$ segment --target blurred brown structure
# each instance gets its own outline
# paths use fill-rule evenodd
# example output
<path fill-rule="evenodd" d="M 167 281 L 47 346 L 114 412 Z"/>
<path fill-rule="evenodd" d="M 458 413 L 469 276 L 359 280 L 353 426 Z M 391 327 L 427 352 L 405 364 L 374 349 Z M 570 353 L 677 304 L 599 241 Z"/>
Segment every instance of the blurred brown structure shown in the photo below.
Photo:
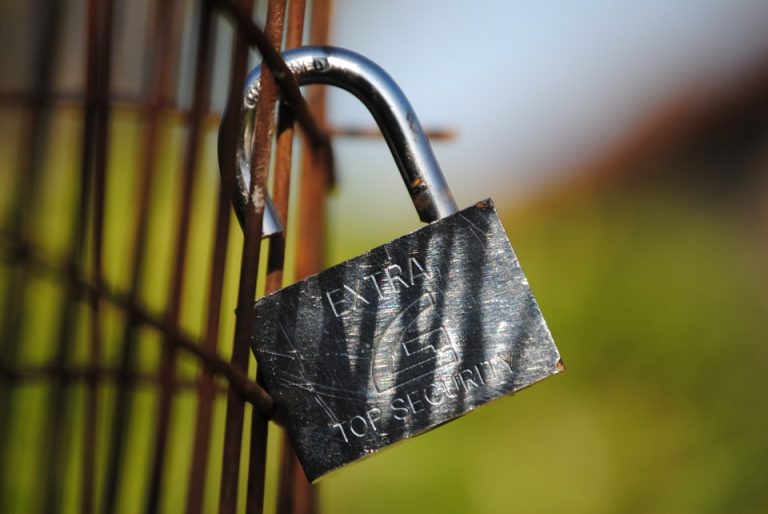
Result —
<path fill-rule="evenodd" d="M 595 161 L 571 173 L 576 179 L 556 187 L 554 197 L 571 194 L 583 187 L 600 187 L 608 185 L 653 183 L 660 181 L 673 181 L 695 185 L 696 189 L 711 192 L 725 200 L 741 193 L 758 190 L 765 187 L 761 178 L 768 169 L 768 98 L 765 93 L 768 88 L 768 59 L 729 81 L 727 86 L 712 87 L 689 91 L 666 107 L 642 120 L 623 142 L 611 149 Z"/>

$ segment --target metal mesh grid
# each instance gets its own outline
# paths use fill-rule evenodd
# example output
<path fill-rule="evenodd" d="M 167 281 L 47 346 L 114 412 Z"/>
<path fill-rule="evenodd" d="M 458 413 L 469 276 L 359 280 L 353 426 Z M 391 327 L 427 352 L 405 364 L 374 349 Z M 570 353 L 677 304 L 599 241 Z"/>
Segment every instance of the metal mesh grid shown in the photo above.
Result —
<path fill-rule="evenodd" d="M 268 423 L 271 399 L 256 381 L 248 347 L 250 307 L 257 292 L 280 288 L 287 250 L 284 236 L 263 245 L 268 255 L 261 259 L 261 211 L 249 207 L 240 238 L 231 211 L 235 162 L 224 163 L 220 183 L 206 172 L 212 159 L 206 141 L 218 126 L 218 115 L 210 104 L 217 34 L 223 18 L 230 24 L 228 98 L 239 98 L 253 45 L 274 74 L 265 73 L 255 139 L 252 184 L 266 184 L 272 162 L 273 199 L 283 221 L 288 215 L 294 118 L 302 129 L 301 169 L 290 229 L 295 231 L 294 275 L 299 278 L 318 271 L 323 261 L 324 200 L 333 177 L 322 90 L 311 89 L 306 103 L 276 48 L 327 42 L 330 10 L 329 0 L 314 0 L 309 10 L 303 0 L 269 0 L 264 32 L 253 22 L 254 0 L 153 1 L 149 3 L 141 95 L 115 93 L 111 83 L 115 40 L 129 5 L 111 0 L 87 0 L 84 7 L 84 91 L 64 93 L 53 86 L 54 59 L 70 4 L 46 0 L 35 5 L 36 27 L 31 86 L 0 93 L 1 107 L 18 143 L 2 180 L 2 318 L 0 324 L 0 459 L 2 509 L 14 512 L 234 511 L 261 512 L 264 508 Z M 283 442 L 275 490 L 277 512 L 311 512 L 316 509 L 314 495 L 288 444 Z M 187 106 L 178 97 L 183 41 L 191 33 L 191 98 Z M 235 127 L 226 126 L 224 155 L 234 155 Z M 275 113 L 278 86 L 294 108 Z M 58 163 L 62 137 L 72 165 Z M 237 316 L 230 316 L 237 296 Z"/>

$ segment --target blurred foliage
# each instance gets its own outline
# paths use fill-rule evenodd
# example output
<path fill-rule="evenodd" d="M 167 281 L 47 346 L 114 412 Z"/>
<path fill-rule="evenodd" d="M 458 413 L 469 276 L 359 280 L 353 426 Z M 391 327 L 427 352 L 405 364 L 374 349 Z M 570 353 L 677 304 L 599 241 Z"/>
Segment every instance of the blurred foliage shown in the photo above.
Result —
<path fill-rule="evenodd" d="M 758 513 L 768 508 L 765 467 L 768 456 L 768 412 L 764 407 L 768 386 L 766 317 L 768 310 L 764 253 L 738 202 L 715 201 L 689 184 L 657 184 L 638 187 L 617 185 L 586 189 L 507 217 L 505 225 L 569 370 L 513 397 L 493 403 L 464 418 L 330 477 L 321 493 L 326 512 L 409 512 Z"/>

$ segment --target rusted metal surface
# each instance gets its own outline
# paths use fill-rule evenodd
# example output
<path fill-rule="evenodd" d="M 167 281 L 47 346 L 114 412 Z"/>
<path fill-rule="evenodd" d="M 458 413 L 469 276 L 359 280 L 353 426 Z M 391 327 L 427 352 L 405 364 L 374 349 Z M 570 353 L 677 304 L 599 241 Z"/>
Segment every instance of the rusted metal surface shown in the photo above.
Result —
<path fill-rule="evenodd" d="M 246 373 L 248 369 L 250 331 L 252 324 L 252 304 L 255 298 L 257 277 L 261 243 L 261 234 L 272 133 L 274 129 L 274 117 L 277 86 L 271 73 L 266 73 L 263 78 L 264 96 L 256 111 L 256 127 L 253 149 L 254 158 L 251 165 L 251 187 L 249 194 L 250 201 L 245 210 L 244 223 L 244 241 L 242 255 L 234 339 L 231 363 L 234 368 Z M 239 480 L 239 466 L 244 414 L 243 401 L 235 395 L 229 394 L 227 403 L 220 503 L 220 513 L 235 513 Z M 249 450 L 246 505 L 246 512 L 261 512 L 263 507 L 264 479 L 266 456 L 267 418 L 254 411 L 251 420 L 251 445 Z M 275 48 L 282 39 L 283 23 L 285 11 L 285 0 L 269 0 L 265 33 L 258 32 L 253 41 L 267 41 L 259 47 L 265 59 L 270 52 L 279 53 Z M 241 12 L 238 5 L 225 2 L 233 13 Z"/>
<path fill-rule="evenodd" d="M 161 134 L 159 128 L 164 96 L 169 94 L 169 86 L 172 81 L 171 71 L 175 61 L 172 47 L 178 45 L 176 40 L 180 29 L 178 1 L 171 0 L 159 3 L 153 13 L 154 31 L 150 32 L 148 44 L 157 50 L 150 57 L 146 72 L 145 82 L 150 86 L 144 106 L 143 135 L 140 149 L 142 155 L 137 173 L 139 184 L 139 197 L 135 214 L 129 297 L 134 303 L 138 298 L 146 264 L 150 214 L 150 200 L 153 189 Z M 120 372 L 125 378 L 122 387 L 118 388 L 112 419 L 106 476 L 104 484 L 103 511 L 109 514 L 116 510 L 118 477 L 123 464 L 126 440 L 132 409 L 133 381 L 129 377 L 134 373 L 139 331 L 140 326 L 133 312 L 129 312 L 122 336 L 119 360 Z"/>
<path fill-rule="evenodd" d="M 370 138 L 377 139 L 382 137 L 382 132 L 379 128 L 353 127 L 330 127 L 327 132 L 335 138 Z M 425 133 L 430 141 L 446 141 L 456 139 L 456 131 L 446 128 L 425 128 Z"/>
<path fill-rule="evenodd" d="M 85 256 L 88 225 L 88 206 L 93 208 L 91 274 L 97 288 L 101 280 L 101 249 L 103 233 L 103 195 L 105 188 L 105 173 L 107 134 L 110 49 L 109 33 L 111 23 L 112 1 L 102 3 L 91 1 L 86 6 L 86 35 L 88 43 L 86 66 L 86 95 L 80 165 L 79 203 L 73 221 L 67 270 L 71 282 L 73 277 L 81 273 Z M 66 472 L 68 442 L 71 438 L 72 416 L 72 385 L 60 375 L 52 380 L 48 411 L 50 432 L 46 432 L 42 441 L 41 464 L 47 459 L 50 463 L 49 471 L 43 476 L 43 512 L 60 511 L 63 492 L 62 480 Z M 83 466 L 79 506 L 82 512 L 89 513 L 94 511 L 95 453 L 97 413 L 97 382 L 91 378 L 87 381 L 83 430 L 79 437 L 83 437 L 82 456 Z M 70 285 L 61 304 L 55 355 L 52 362 L 54 366 L 65 366 L 72 357 L 77 326 L 78 294 Z M 87 293 L 85 297 L 89 308 L 89 364 L 98 365 L 100 349 L 99 316 L 99 300 L 97 295 Z"/>
<path fill-rule="evenodd" d="M 261 386 L 233 368 L 216 353 L 206 350 L 200 342 L 177 327 L 170 325 L 164 317 L 153 314 L 146 306 L 104 283 L 99 287 L 88 281 L 79 270 L 70 271 L 62 263 L 49 260 L 38 251 L 32 244 L 16 240 L 2 242 L 7 255 L 4 260 L 15 261 L 22 257 L 29 265 L 32 274 L 48 278 L 67 285 L 77 297 L 97 293 L 101 300 L 124 312 L 131 312 L 139 324 L 167 336 L 160 343 L 169 344 L 197 359 L 208 369 L 226 379 L 230 387 L 250 404 L 266 415 L 270 415 L 273 405 L 271 397 Z M 17 374 L 13 368 L 3 368 L 0 376 L 11 377 Z M 68 369 L 52 365 L 51 369 Z"/>
<path fill-rule="evenodd" d="M 326 219 L 326 208 L 325 199 L 333 182 L 333 174 L 329 166 L 331 162 L 330 157 L 323 155 L 326 149 L 307 146 L 303 150 L 299 199 L 298 247 L 303 250 L 297 255 L 296 266 L 296 278 L 301 279 L 319 271 L 323 267 L 325 254 L 325 224 L 321 221 Z M 310 44 L 323 44 L 327 42 L 332 4 L 331 0 L 317 0 L 313 5 L 310 33 Z M 326 94 L 324 86 L 309 86 L 308 91 L 308 102 L 316 119 L 326 120 Z"/>
<path fill-rule="evenodd" d="M 53 55 L 68 4 L 41 2 L 35 75 L 31 86 L 23 91 L 0 91 L 0 108 L 23 111 L 26 131 L 8 224 L 0 229 L 0 265 L 8 269 L 0 347 L 0 412 L 14 417 L 14 390 L 19 384 L 46 383 L 47 394 L 38 445 L 39 495 L 24 511 L 58 512 L 73 498 L 78 512 L 121 512 L 126 481 L 147 480 L 138 501 L 144 512 L 160 512 L 171 467 L 168 454 L 175 397 L 184 390 L 195 394 L 194 435 L 183 505 L 188 513 L 204 512 L 207 495 L 217 488 L 220 512 L 236 512 L 239 485 L 245 483 L 245 512 L 263 512 L 267 430 L 274 403 L 260 383 L 248 378 L 251 306 L 255 298 L 263 211 L 257 201 L 252 204 L 245 222 L 233 350 L 230 363 L 218 355 L 235 166 L 223 165 L 207 279 L 206 311 L 202 338 L 192 337 L 180 324 L 185 280 L 192 272 L 188 260 L 193 192 L 204 135 L 220 122 L 220 114 L 209 110 L 216 13 L 226 15 L 235 25 L 229 93 L 236 102 L 242 90 L 251 45 L 260 52 L 267 70 L 257 122 L 252 182 L 257 197 L 266 190 L 273 138 L 277 135 L 273 198 L 280 217 L 286 222 L 289 202 L 310 202 L 299 209 L 299 239 L 323 234 L 324 200 L 332 179 L 332 158 L 329 133 L 359 137 L 366 132 L 355 129 L 328 129 L 317 94 L 310 94 L 313 114 L 279 54 L 284 26 L 287 48 L 302 45 L 306 0 L 292 0 L 286 13 L 286 0 L 270 0 L 264 32 L 253 20 L 254 0 L 201 0 L 191 3 L 175 0 L 151 3 L 147 12 L 146 51 L 142 92 L 111 91 L 110 80 L 116 35 L 124 17 L 114 10 L 114 0 L 86 2 L 84 90 L 53 90 Z M 83 113 L 78 184 L 72 190 L 71 230 L 63 255 L 50 255 L 37 238 L 33 221 L 39 200 L 36 185 L 45 178 L 44 161 L 52 109 Z M 176 203 L 168 293 L 161 312 L 155 313 L 142 303 L 143 284 L 154 257 L 149 254 L 154 200 L 166 122 L 181 124 L 187 132 Z M 117 171 L 110 168 L 110 117 L 137 111 L 141 128 L 134 180 L 136 194 L 126 235 L 128 251 L 125 290 L 113 286 L 106 272 L 105 252 L 110 228 L 108 186 Z M 39 364 L 18 363 L 16 352 L 22 340 L 28 279 L 42 279 L 61 287 L 50 360 Z M 127 476 L 137 385 L 156 393 L 147 470 L 140 476 Z M 278 512 L 315 512 L 314 496 L 288 445 L 283 452 Z M 196 46 L 191 107 L 175 98 L 185 18 L 197 22 L 193 37 Z M 222 393 L 227 397 L 221 482 L 207 484 L 213 438 L 214 398 Z M 285 251 L 285 236 L 270 242 L 265 289 L 271 291 L 281 288 Z M 137 346 L 147 331 L 159 334 L 160 364 L 156 374 L 142 369 L 137 362 Z M 289 199 L 294 119 L 303 136 L 300 199 Z M 312 5 L 312 41 L 327 41 L 328 3 L 316 0 Z M 8 422 L 0 425 L 0 486 L 5 487 L 12 467 L 4 456 L 13 441 Z M 313 248 L 300 248 L 298 272 L 308 274 L 307 257 L 319 268 L 324 254 L 319 239 Z M 179 351 L 195 358 L 201 369 L 195 379 L 176 376 Z M 275 135 L 275 109 L 278 87 L 292 110 L 281 109 Z M 115 329 L 105 314 L 116 310 L 125 314 Z M 242 434 L 249 427 L 251 443 L 246 456 L 241 449 Z M 238 476 L 243 457 L 249 464 L 245 481 Z M 73 465 L 78 470 L 77 492 L 70 488 Z M 250 426 L 244 413 L 249 404 L 252 411 Z M 190 18 L 192 7 L 202 14 Z"/>
<path fill-rule="evenodd" d="M 263 101 L 257 106 L 254 141 L 254 158 L 251 164 L 251 188 L 250 195 L 253 211 L 258 214 L 259 226 L 264 212 L 258 200 L 266 195 L 268 171 L 272 142 L 275 126 L 275 117 L 278 88 L 276 78 L 280 74 L 276 68 L 273 74 L 271 69 L 262 77 L 261 86 L 264 90 Z M 263 510 L 267 451 L 268 421 L 266 417 L 253 412 L 251 422 L 250 453 L 247 482 L 246 514 L 260 514 Z M 265 29 L 265 35 L 276 52 L 280 49 L 284 31 L 286 8 L 287 4 L 286 0 L 269 0 Z M 248 312 L 247 320 L 252 328 L 252 298 L 247 304 L 238 304 L 238 308 Z M 276 204 L 277 212 L 287 212 L 287 191 L 285 187 L 281 193 L 285 195 L 280 204 Z M 251 334 L 246 338 L 234 342 L 249 346 Z M 262 369 L 257 366 L 257 382 L 262 384 Z M 266 62 L 269 52 L 262 50 L 262 56 Z M 286 176 L 277 178 L 275 182 L 286 182 Z M 249 238 L 249 230 L 246 223 L 245 234 Z M 278 241 L 284 241 L 283 235 L 278 235 Z M 283 169 L 283 174 L 289 174 L 290 170 Z"/>
<path fill-rule="evenodd" d="M 20 384 L 20 383 L 46 380 L 55 375 L 61 375 L 68 383 L 81 382 L 94 378 L 101 383 L 114 383 L 122 386 L 129 382 L 133 385 L 149 386 L 154 387 L 160 384 L 157 374 L 140 371 L 133 371 L 126 373 L 116 367 L 108 367 L 103 364 L 99 366 L 70 366 L 58 367 L 50 365 L 22 367 L 18 369 L 0 372 L 0 382 Z M 181 378 L 177 378 L 173 384 L 174 391 L 197 390 L 200 381 Z M 218 394 L 226 393 L 227 389 L 223 384 L 214 384 L 213 393 Z"/>
<path fill-rule="evenodd" d="M 334 139 L 342 138 L 361 139 L 377 139 L 383 137 L 380 129 L 375 126 L 334 126 L 324 122 L 325 133 Z M 130 111 L 146 108 L 145 97 L 122 93 L 116 93 L 111 96 L 111 108 L 113 112 Z M 54 107 L 62 109 L 79 109 L 82 104 L 82 95 L 76 92 L 58 92 L 47 99 Z M 35 96 L 27 94 L 19 94 L 15 92 L 0 91 L 0 107 L 30 106 L 35 103 Z M 172 117 L 179 122 L 187 122 L 191 114 L 189 109 L 165 100 L 160 106 L 164 115 Z M 431 141 L 450 141 L 457 137 L 456 131 L 448 127 L 424 127 L 426 134 Z M 215 128 L 220 125 L 222 118 L 220 112 L 207 112 L 205 120 L 205 128 Z"/>
<path fill-rule="evenodd" d="M 232 199 L 234 188 L 234 162 L 229 162 L 221 171 L 221 183 L 216 213 L 216 223 L 212 261 L 209 279 L 209 295 L 203 346 L 212 353 L 216 351 L 218 344 L 224 272 L 228 246 Z M 214 394 L 213 374 L 204 367 L 200 372 L 197 394 L 198 407 L 196 416 L 192 463 L 188 486 L 186 508 L 187 514 L 197 514 L 201 512 L 209 450 Z M 247 42 L 241 30 L 236 29 L 229 84 L 229 98 L 234 99 L 238 97 L 247 72 L 248 50 Z M 253 12 L 254 0 L 241 0 L 241 6 L 247 12 Z M 234 144 L 229 155 L 234 156 Z M 236 108 L 232 104 L 229 109 Z"/>
<path fill-rule="evenodd" d="M 191 120 L 186 142 L 182 176 L 178 201 L 179 211 L 170 289 L 166 310 L 166 320 L 171 325 L 178 325 L 183 298 L 183 287 L 188 255 L 188 243 L 190 232 L 193 187 L 195 180 L 203 127 L 202 121 L 209 105 L 212 60 L 213 24 L 213 14 L 209 2 L 202 2 L 198 30 Z M 161 493 L 160 489 L 164 470 L 173 395 L 173 381 L 176 371 L 176 351 L 172 345 L 164 345 L 158 372 L 161 382 L 154 449 L 146 511 L 151 513 L 157 511 Z"/>
<path fill-rule="evenodd" d="M 14 195 L 17 201 L 11 205 L 8 232 L 13 239 L 31 237 L 34 225 L 32 221 L 38 209 L 40 190 L 38 185 L 42 177 L 44 156 L 50 133 L 50 95 L 54 70 L 46 60 L 46 54 L 54 49 L 58 42 L 60 31 L 61 5 L 44 5 L 40 13 L 41 32 L 38 37 L 38 49 L 30 96 L 35 99 L 26 120 L 20 152 L 21 157 Z M 3 304 L 5 309 L 0 328 L 0 369 L 8 369 L 13 366 L 22 343 L 23 326 L 29 315 L 23 307 L 30 298 L 27 288 L 33 271 L 29 261 L 22 254 L 10 263 Z M 57 480 L 62 476 L 64 459 L 61 455 L 61 446 L 54 444 L 52 438 L 41 441 L 42 448 L 49 451 L 49 464 L 41 475 L 41 489 L 49 506 L 55 503 L 56 499 L 61 497 L 61 487 Z M 9 462 L 8 453 L 13 443 L 10 439 L 10 422 L 0 423 L 0 485 L 9 483 L 14 472 L 4 463 Z M 21 410 L 14 392 L 15 383 L 10 380 L 0 386 L 0 410 L 9 421 Z M 50 406 L 63 392 L 63 380 L 52 375 L 48 401 Z M 67 426 L 63 425 L 44 430 L 47 435 L 55 436 L 57 432 Z"/>
<path fill-rule="evenodd" d="M 61 5 L 55 2 L 42 6 L 39 19 L 41 27 L 38 39 L 38 50 L 35 56 L 36 65 L 29 94 L 25 95 L 29 102 L 26 106 L 29 110 L 26 121 L 22 128 L 19 169 L 13 195 L 18 200 L 11 205 L 7 230 L 11 238 L 31 238 L 32 220 L 39 201 L 40 183 L 45 152 L 49 136 L 49 111 L 51 107 L 53 94 L 51 83 L 55 69 L 46 58 L 58 42 L 61 23 Z M 25 313 L 21 310 L 26 292 L 26 276 L 29 271 L 26 261 L 21 257 L 13 263 L 3 302 L 5 309 L 0 327 L 3 343 L 0 347 L 0 369 L 6 369 L 13 364 L 20 344 L 21 319 Z M 0 390 L 0 407 L 4 413 L 10 408 L 5 402 L 8 398 L 4 390 Z M 0 435 L 2 435 L 6 424 L 0 424 Z M 18 101 L 12 99 L 10 105 L 17 105 Z M 0 443 L 4 446 L 5 438 Z M 0 459 L 5 454 L 0 452 Z"/>
<path fill-rule="evenodd" d="M 279 53 L 279 42 L 277 47 L 272 44 L 272 40 L 256 26 L 246 12 L 241 9 L 233 0 L 213 0 L 219 5 L 223 7 L 236 21 L 239 27 L 246 32 L 249 42 L 257 47 L 267 68 L 275 71 L 273 80 L 279 84 L 283 94 L 294 110 L 297 122 L 301 125 L 313 145 L 329 147 L 330 143 L 329 137 L 317 123 L 309 110 L 307 102 L 301 94 L 295 79 Z"/>
<path fill-rule="evenodd" d="M 323 155 L 329 148 L 305 145 L 302 149 L 302 155 L 299 192 L 298 252 L 296 258 L 296 278 L 301 279 L 319 271 L 322 267 L 325 256 L 325 231 L 326 209 L 325 199 L 333 182 L 332 157 Z M 285 437 L 281 451 L 281 461 L 282 467 L 278 495 L 278 513 L 310 514 L 317 511 L 317 499 L 315 489 L 308 481 L 289 440 Z M 329 40 L 329 32 L 332 0 L 313 0 L 309 39 L 310 44 L 326 44 Z M 310 87 L 308 102 L 315 118 L 322 121 L 326 120 L 326 94 L 324 88 Z"/>
<path fill-rule="evenodd" d="M 282 104 L 278 114 L 274 178 L 272 198 L 283 226 L 288 228 L 288 211 L 294 132 L 293 127 L 294 121 L 292 111 Z M 277 512 L 280 514 L 293 512 L 294 498 L 299 497 L 300 491 L 296 491 L 295 470 L 296 458 L 289 440 L 283 435 L 281 446 L 278 487 Z M 266 294 L 279 290 L 282 286 L 287 234 L 285 232 L 270 240 L 266 285 Z M 306 4 L 305 0 L 291 0 L 290 4 L 285 41 L 285 49 L 300 47 L 303 38 Z"/>
<path fill-rule="evenodd" d="M 102 1 L 92 0 L 88 4 L 88 34 L 93 46 L 95 63 L 91 63 L 91 49 L 89 45 L 89 58 L 88 81 L 94 80 L 95 112 L 95 144 L 93 162 L 93 177 L 91 263 L 92 280 L 97 289 L 101 286 L 103 273 L 103 252 L 105 225 L 105 211 L 109 126 L 109 98 L 111 67 L 112 29 L 114 4 L 113 0 Z M 99 385 L 94 376 L 87 379 L 85 421 L 85 429 L 83 433 L 83 446 L 82 513 L 89 514 L 94 511 L 96 475 L 97 426 L 99 415 Z M 100 365 L 102 348 L 100 296 L 92 290 L 87 298 L 90 312 L 89 322 L 89 364 L 95 367 Z M 91 77 L 95 67 L 95 80 Z M 88 162 L 84 155 L 83 161 Z"/>

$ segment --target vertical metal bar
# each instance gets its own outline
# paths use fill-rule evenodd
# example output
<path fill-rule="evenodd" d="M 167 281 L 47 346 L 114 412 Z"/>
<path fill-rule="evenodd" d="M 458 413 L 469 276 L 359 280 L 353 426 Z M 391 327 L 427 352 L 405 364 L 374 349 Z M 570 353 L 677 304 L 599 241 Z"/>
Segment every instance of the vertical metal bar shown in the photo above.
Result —
<path fill-rule="evenodd" d="M 51 83 L 55 69 L 51 55 L 57 42 L 60 29 L 61 3 L 39 0 L 39 39 L 34 58 L 36 63 L 32 87 L 32 101 L 29 107 L 28 122 L 21 141 L 22 146 L 19 176 L 16 181 L 15 201 L 11 207 L 9 233 L 17 241 L 28 241 L 32 214 L 38 203 L 37 198 L 39 193 L 45 153 L 49 132 L 49 118 L 52 99 Z M 25 280 L 6 289 L 6 297 L 4 304 L 6 311 L 2 327 L 3 343 L 0 347 L 0 370 L 8 367 L 13 361 L 19 344 L 18 333 L 21 323 L 19 319 L 23 313 L 19 308 L 19 295 L 23 293 Z M 19 260 L 20 271 L 25 269 L 25 260 Z"/>
<path fill-rule="evenodd" d="M 112 37 L 113 1 L 99 2 L 92 0 L 89 4 L 89 19 L 91 8 L 96 13 L 99 7 L 101 11 L 97 23 L 96 70 L 97 68 L 95 122 L 98 129 L 95 135 L 96 140 L 94 156 L 93 187 L 93 219 L 91 249 L 92 253 L 92 279 L 96 289 L 87 296 L 90 309 L 90 330 L 89 363 L 94 369 L 100 364 L 101 346 L 100 299 L 97 290 L 101 288 L 103 267 L 102 256 L 107 170 L 109 122 L 109 97 Z M 98 410 L 98 377 L 94 374 L 90 374 L 86 382 L 85 427 L 83 432 L 84 444 L 82 513 L 87 514 L 94 512 Z"/>
<path fill-rule="evenodd" d="M 297 256 L 296 267 L 297 279 L 302 279 L 321 270 L 324 264 L 325 250 L 325 241 L 326 197 L 333 180 L 330 155 L 325 155 L 323 147 L 318 145 L 304 145 L 299 198 L 298 246 L 301 250 Z M 310 44 L 326 44 L 328 40 L 332 0 L 313 0 Z M 311 106 L 314 117 L 321 123 L 326 120 L 326 93 L 324 88 L 319 86 L 310 86 L 308 93 L 308 102 Z"/>
<path fill-rule="evenodd" d="M 283 225 L 287 231 L 291 165 L 294 130 L 294 121 L 291 111 L 281 106 L 278 116 L 278 131 L 276 148 L 274 184 L 272 198 Z M 297 459 L 290 442 L 284 434 L 281 446 L 281 456 L 278 487 L 277 512 L 283 514 L 292 512 L 301 491 L 297 491 L 296 469 Z M 267 293 L 275 291 L 282 287 L 286 240 L 285 231 L 270 241 L 267 279 L 266 286 Z M 302 43 L 306 4 L 305 0 L 291 0 L 290 4 L 285 49 L 297 48 Z"/>
<path fill-rule="evenodd" d="M 262 98 L 256 110 L 256 125 L 252 158 L 250 201 L 246 209 L 244 220 L 244 241 L 242 254 L 235 333 L 231 363 L 238 371 L 247 372 L 248 364 L 250 332 L 253 328 L 252 306 L 255 297 L 256 283 L 260 253 L 261 235 L 272 134 L 274 126 L 274 116 L 277 88 L 270 70 L 266 66 L 261 79 Z M 236 508 L 239 473 L 240 451 L 243 427 L 244 407 L 242 398 L 230 387 L 227 402 L 220 502 L 220 513 L 233 514 Z M 255 408 L 252 412 L 252 431 L 246 506 L 247 512 L 261 512 L 263 500 L 267 418 Z M 270 41 L 279 43 L 282 38 L 282 31 L 285 0 L 269 0 L 265 34 Z"/>
<path fill-rule="evenodd" d="M 234 133 L 222 140 L 231 144 L 231 148 L 223 148 L 224 155 L 232 155 L 229 163 L 220 170 L 222 179 L 219 191 L 213 252 L 209 283 L 208 305 L 203 346 L 212 352 L 217 351 L 224 275 L 229 235 L 232 199 L 235 185 L 235 166 L 234 161 L 236 136 Z M 198 408 L 196 414 L 195 430 L 192 461 L 187 494 L 186 507 L 187 514 L 199 514 L 202 510 L 205 486 L 205 473 L 207 468 L 214 396 L 215 392 L 212 371 L 203 365 L 198 381 L 197 394 Z M 227 109 L 235 109 L 239 107 L 243 85 L 247 72 L 249 50 L 247 41 L 241 29 L 235 26 L 235 36 L 231 70 Z M 239 5 L 250 14 L 254 8 L 255 0 L 241 0 Z M 236 132 L 236 127 L 229 123 L 229 132 Z"/>
<path fill-rule="evenodd" d="M 179 215 L 177 236 L 175 241 L 173 271 L 166 314 L 166 322 L 171 326 L 178 326 L 181 307 L 191 215 L 192 194 L 201 138 L 210 95 L 210 84 L 212 57 L 212 9 L 210 1 L 202 0 L 196 52 L 196 61 L 192 109 L 183 165 L 183 173 L 179 190 Z M 151 513 L 157 512 L 160 498 L 160 489 L 165 466 L 166 445 L 168 436 L 176 370 L 176 348 L 169 340 L 163 349 L 159 369 L 159 377 L 161 382 L 153 456 L 146 510 Z"/>
<path fill-rule="evenodd" d="M 180 32 L 179 2 L 175 0 L 157 2 L 156 8 L 148 18 L 154 18 L 154 32 L 148 31 L 147 44 L 147 55 L 148 63 L 145 80 L 148 92 L 143 114 L 141 157 L 137 174 L 139 182 L 139 195 L 133 234 L 133 250 L 131 260 L 132 271 L 129 298 L 133 304 L 138 300 L 145 266 L 148 238 L 150 203 L 153 188 L 159 142 L 159 128 L 163 102 L 172 81 L 171 74 L 175 55 L 171 48 L 175 45 Z M 131 422 L 133 378 L 139 330 L 139 321 L 134 311 L 129 310 L 120 345 L 119 370 L 117 377 L 117 394 L 112 418 L 102 511 L 108 514 L 115 512 L 118 493 L 118 480 L 124 456 L 127 433 Z"/>
<path fill-rule="evenodd" d="M 108 89 L 108 76 L 100 84 L 100 75 L 105 72 L 102 67 L 105 60 L 109 63 L 110 43 L 101 40 L 110 34 L 109 27 L 101 26 L 110 23 L 111 6 L 92 1 L 87 5 L 87 41 L 86 96 L 84 111 L 81 168 L 79 190 L 75 193 L 77 210 L 73 219 L 72 238 L 68 267 L 69 278 L 59 320 L 58 336 L 53 365 L 63 368 L 71 355 L 76 323 L 78 293 L 75 284 L 83 261 L 88 220 L 88 204 L 91 199 L 93 172 L 97 150 L 99 125 L 107 116 L 102 117 L 99 112 L 106 104 L 106 100 L 100 101 L 100 91 L 105 83 Z M 67 377 L 62 374 L 53 379 L 48 409 L 50 432 L 46 432 L 41 445 L 41 459 L 45 460 L 43 469 L 51 468 L 44 478 L 43 512 L 55 512 L 59 510 L 64 470 L 66 463 L 64 456 L 67 449 L 68 432 L 70 428 L 70 392 Z M 94 441 L 87 440 L 83 449 L 83 476 L 81 494 L 81 511 L 87 513 L 92 511 L 92 498 Z M 87 400 L 84 435 L 92 432 L 94 422 L 90 393 Z"/>
<path fill-rule="evenodd" d="M 260 84 L 264 95 L 257 108 L 254 146 L 256 153 L 252 164 L 261 183 L 257 186 L 264 192 L 270 159 L 271 140 L 274 132 L 277 95 L 277 85 L 274 80 L 272 71 L 265 65 Z M 247 481 L 246 514 L 259 514 L 263 512 L 268 430 L 268 418 L 262 414 L 253 409 L 251 425 L 251 437 L 249 467 Z M 282 40 L 285 22 L 286 0 L 269 0 L 266 21 L 265 34 L 279 52 Z M 282 205 L 276 205 L 279 213 L 281 209 L 287 211 L 287 198 L 288 190 L 284 187 Z M 257 382 L 263 383 L 261 375 L 262 370 L 257 367 Z M 290 171 L 290 162 L 288 162 L 288 169 L 283 171 L 286 176 Z M 287 176 L 282 178 L 287 186 Z M 256 179 L 252 170 L 252 181 Z M 284 249 L 284 239 L 278 235 L 283 243 Z"/>
<path fill-rule="evenodd" d="M 252 22 L 251 18 L 232 0 L 213 0 L 235 19 L 239 25 L 247 34 L 250 42 L 258 48 L 262 56 L 264 67 L 269 67 L 273 72 L 272 77 L 280 86 L 282 94 L 291 105 L 297 122 L 301 125 L 308 137 L 317 145 L 329 145 L 329 138 L 326 132 L 321 129 L 309 111 L 306 101 L 300 91 L 294 76 L 281 56 L 278 48 L 274 46 L 264 32 Z"/>
<path fill-rule="evenodd" d="M 32 100 L 21 142 L 21 161 L 18 168 L 10 216 L 9 231 L 14 244 L 29 240 L 30 222 L 33 218 L 32 214 L 37 207 L 44 160 L 49 135 L 51 100 L 52 94 L 51 87 L 55 60 L 50 59 L 60 34 L 62 7 L 61 2 L 52 2 L 41 0 L 39 4 L 39 31 L 38 44 L 34 57 L 35 67 L 32 82 Z M 29 261 L 21 253 L 11 262 L 3 300 L 4 311 L 0 331 L 0 371 L 11 371 L 20 343 L 27 293 L 27 281 L 30 270 Z M 11 444 L 11 423 L 17 406 L 13 391 L 14 383 L 10 378 L 0 385 L 0 410 L 5 421 L 0 424 L 0 490 L 9 489 L 10 474 L 14 472 L 14 465 L 7 455 Z M 53 480 L 46 477 L 53 474 L 52 463 L 49 459 L 48 466 L 42 468 L 44 491 Z"/>
<path fill-rule="evenodd" d="M 326 198 L 333 181 L 332 159 L 329 146 L 303 144 L 299 189 L 298 236 L 296 266 L 296 279 L 302 279 L 319 271 L 324 267 L 325 251 Z M 317 511 L 316 488 L 309 483 L 291 448 L 290 462 L 294 477 L 294 483 L 292 495 L 294 503 L 292 512 L 298 514 L 311 514 Z M 310 33 L 310 44 L 316 45 L 328 44 L 329 34 L 332 0 L 313 0 Z M 326 89 L 316 86 L 309 89 L 308 103 L 315 118 L 322 127 L 326 124 Z"/>

